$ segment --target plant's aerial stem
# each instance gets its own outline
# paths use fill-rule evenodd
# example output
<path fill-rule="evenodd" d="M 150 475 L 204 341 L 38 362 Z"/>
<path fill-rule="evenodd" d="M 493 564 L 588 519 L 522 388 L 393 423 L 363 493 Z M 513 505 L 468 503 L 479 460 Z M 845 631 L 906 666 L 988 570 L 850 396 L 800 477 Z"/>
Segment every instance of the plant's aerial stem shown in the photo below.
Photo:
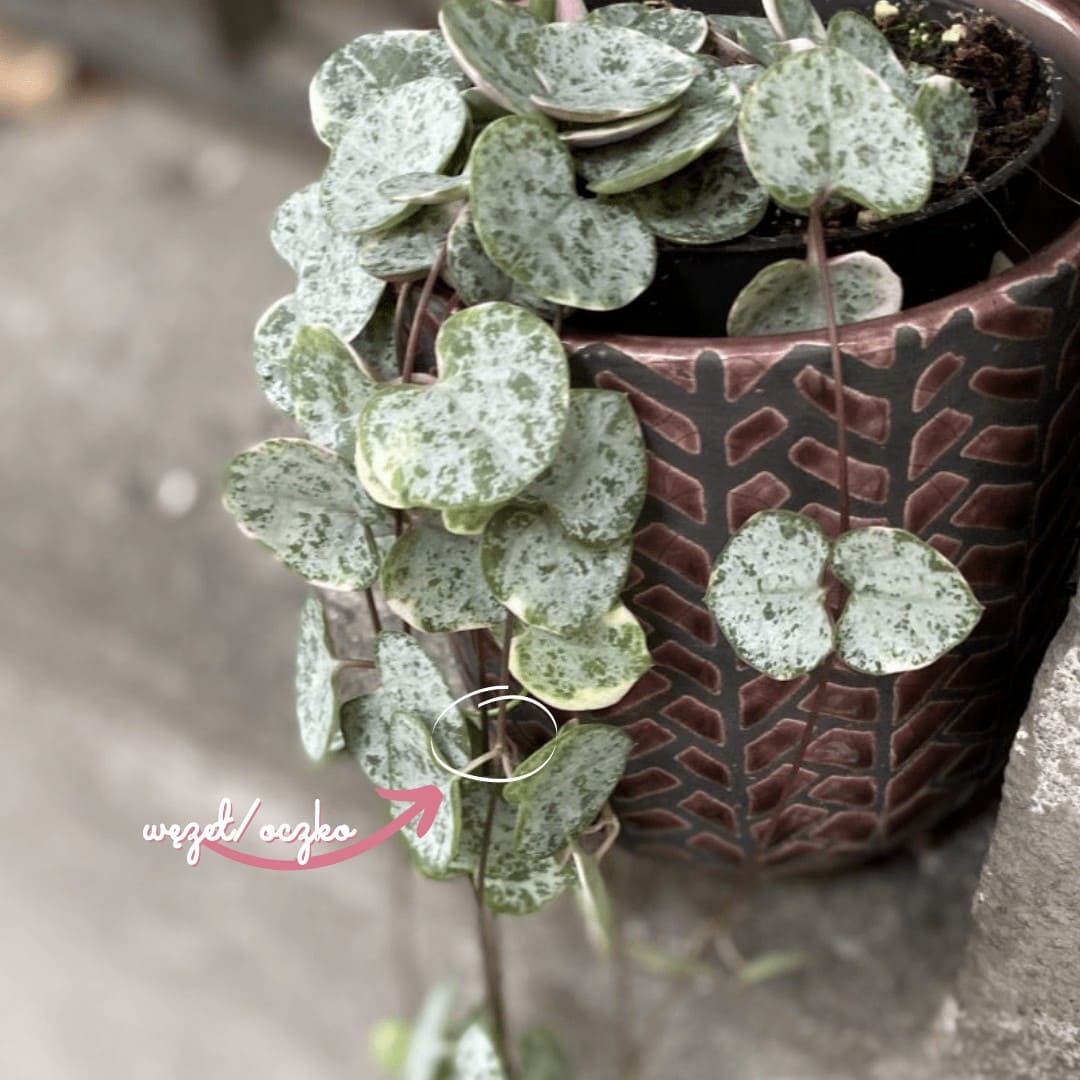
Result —
<path fill-rule="evenodd" d="M 414 373 L 422 329 L 422 325 L 436 285 L 446 263 L 447 249 L 444 242 L 430 270 L 421 292 L 411 326 L 401 370 L 402 381 L 406 383 L 410 382 Z"/>
<path fill-rule="evenodd" d="M 364 591 L 370 620 L 374 634 L 377 635 L 382 632 L 382 624 L 375 600 L 373 591 L 370 587 Z"/>
<path fill-rule="evenodd" d="M 834 294 L 828 265 L 823 214 L 829 197 L 826 192 L 818 198 L 810 209 L 808 236 L 808 256 L 811 262 L 816 264 L 827 323 L 827 328 L 832 361 L 837 437 L 840 532 L 845 533 L 850 530 L 850 509 L 848 439 L 843 361 L 840 346 Z"/>
<path fill-rule="evenodd" d="M 403 355 L 405 331 L 405 325 L 408 303 L 413 287 L 413 282 L 405 282 L 398 289 L 395 309 L 393 329 L 393 342 L 394 352 L 399 372 L 403 366 Z"/>

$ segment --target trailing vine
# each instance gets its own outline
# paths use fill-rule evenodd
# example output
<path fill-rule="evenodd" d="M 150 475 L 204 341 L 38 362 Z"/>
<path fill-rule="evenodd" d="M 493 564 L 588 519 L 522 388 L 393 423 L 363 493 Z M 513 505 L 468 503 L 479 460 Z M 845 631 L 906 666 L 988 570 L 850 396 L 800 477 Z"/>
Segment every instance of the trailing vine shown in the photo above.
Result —
<path fill-rule="evenodd" d="M 371 657 L 338 658 L 320 597 L 308 599 L 301 617 L 296 686 L 301 743 L 312 760 L 348 752 L 375 786 L 399 792 L 433 784 L 443 797 L 436 819 L 402 831 L 414 865 L 426 877 L 471 882 L 487 997 L 481 1012 L 457 1021 L 447 988 L 437 988 L 414 1026 L 380 1029 L 379 1060 L 411 1080 L 566 1077 L 570 1072 L 552 1035 L 536 1029 L 515 1041 L 506 1019 L 496 915 L 532 913 L 573 886 L 599 948 L 623 964 L 628 956 L 598 866 L 619 831 L 608 802 L 631 749 L 622 731 L 580 718 L 619 701 L 652 665 L 642 626 L 620 599 L 647 487 L 642 429 L 624 394 L 573 387 L 560 333 L 564 314 L 621 308 L 649 289 L 659 243 L 714 244 L 754 230 L 772 203 L 808 218 L 807 259 L 777 262 L 744 287 L 728 318 L 732 335 L 827 330 L 835 396 L 840 532 L 831 540 L 811 518 L 781 510 L 754 515 L 719 554 L 705 600 L 740 659 L 776 680 L 818 674 L 813 711 L 762 847 L 773 844 L 835 664 L 876 675 L 928 665 L 969 634 L 982 611 L 958 570 L 917 538 L 896 528 L 851 529 L 841 325 L 901 310 L 902 283 L 884 262 L 863 252 L 828 258 L 823 215 L 840 198 L 883 218 L 920 209 L 938 179 L 961 173 L 974 135 L 974 107 L 960 84 L 923 69 L 904 67 L 871 20 L 843 11 L 825 26 L 807 0 L 765 0 L 765 18 L 707 16 L 665 4 L 620 3 L 588 13 L 580 0 L 447 0 L 437 30 L 364 35 L 329 58 L 311 83 L 312 120 L 330 155 L 323 178 L 284 201 L 273 226 L 273 245 L 297 273 L 297 291 L 274 304 L 255 328 L 255 365 L 271 403 L 295 420 L 307 438 L 272 439 L 236 457 L 227 474 L 225 503 L 243 529 L 316 588 L 363 594 L 374 636 Z M 512 687 L 570 716 L 553 743 L 528 756 L 512 737 L 508 696 Z M 423 643 L 425 635 L 445 635 L 467 691 L 481 690 L 495 664 L 502 695 L 474 707 L 456 694 Z M 338 677 L 349 667 L 374 673 L 377 689 L 343 702 Z M 849 592 L 838 618 L 826 608 L 823 578 L 828 566 Z M 436 300 L 445 313 L 429 355 L 422 342 Z"/>

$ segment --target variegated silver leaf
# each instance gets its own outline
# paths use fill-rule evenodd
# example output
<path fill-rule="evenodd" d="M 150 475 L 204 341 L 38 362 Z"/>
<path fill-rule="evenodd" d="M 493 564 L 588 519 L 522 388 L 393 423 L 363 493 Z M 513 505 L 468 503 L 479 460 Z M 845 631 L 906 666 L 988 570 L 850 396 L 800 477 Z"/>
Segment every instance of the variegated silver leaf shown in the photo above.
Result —
<path fill-rule="evenodd" d="M 926 79 L 919 87 L 913 108 L 914 113 L 926 131 L 931 143 L 936 179 L 942 182 L 955 180 L 962 175 L 967 165 L 979 123 L 976 105 L 970 93 L 962 83 L 946 76 L 934 75 Z"/>
<path fill-rule="evenodd" d="M 330 749 L 335 735 L 340 735 L 339 709 L 340 703 L 336 678 L 340 663 L 335 657 L 322 601 L 316 596 L 310 596 L 303 606 L 298 635 L 295 682 L 296 713 L 302 745 L 312 761 L 324 758 Z"/>
<path fill-rule="evenodd" d="M 708 32 L 708 21 L 701 12 L 674 7 L 653 7 L 642 3 L 625 2 L 606 5 L 588 14 L 588 20 L 605 25 L 617 26 L 637 31 L 650 36 L 688 53 L 697 53 L 704 45 Z"/>

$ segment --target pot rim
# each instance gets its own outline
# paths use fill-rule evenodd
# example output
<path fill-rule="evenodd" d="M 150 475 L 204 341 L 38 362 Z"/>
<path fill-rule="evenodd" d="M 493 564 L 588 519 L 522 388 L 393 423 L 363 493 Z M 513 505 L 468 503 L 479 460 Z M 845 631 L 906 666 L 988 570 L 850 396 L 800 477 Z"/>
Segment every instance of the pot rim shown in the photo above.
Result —
<path fill-rule="evenodd" d="M 1027 259 L 1008 270 L 958 292 L 896 314 L 839 327 L 840 346 L 890 342 L 899 328 L 943 325 L 956 309 L 977 307 L 984 298 L 1007 295 L 1010 288 L 1036 276 L 1052 276 L 1061 264 L 1080 266 L 1080 219 L 1057 238 Z M 572 351 L 600 344 L 652 360 L 685 360 L 709 351 L 750 356 L 786 351 L 800 344 L 829 347 L 827 329 L 750 337 L 682 337 L 671 335 L 606 334 L 566 327 L 561 335 Z M 1080 10 L 1073 10 L 1061 0 L 1005 0 L 1001 7 L 1026 7 L 1046 20 L 1048 32 L 1069 35 L 1077 45 L 1076 74 L 1080 80 Z M 984 0 L 985 10 L 1007 17 L 993 0 Z M 1067 73 L 1059 62 L 1055 67 L 1055 80 L 1063 85 Z M 1046 46 L 1026 33 L 1042 56 Z M 1061 98 L 1063 110 L 1066 97 L 1062 89 Z"/>

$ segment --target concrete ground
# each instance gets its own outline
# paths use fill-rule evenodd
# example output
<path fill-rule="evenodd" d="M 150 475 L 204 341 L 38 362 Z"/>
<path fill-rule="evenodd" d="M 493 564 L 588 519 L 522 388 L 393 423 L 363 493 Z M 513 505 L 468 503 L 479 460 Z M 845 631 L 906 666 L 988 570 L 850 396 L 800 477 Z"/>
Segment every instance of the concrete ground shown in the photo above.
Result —
<path fill-rule="evenodd" d="M 0 129 L 0 338 L 5 390 L 0 396 L 0 697 L 6 745 L 0 802 L 6 863 L 0 898 L 0 1075 L 17 1080 L 217 1080 L 236 1076 L 374 1078 L 365 1043 L 374 1020 L 416 1008 L 421 985 L 451 975 L 473 999 L 480 983 L 466 886 L 413 882 L 396 847 L 385 847 L 331 870 L 271 875 L 208 856 L 193 870 L 178 853 L 141 841 L 144 822 L 211 820 L 223 795 L 243 806 L 259 795 L 268 820 L 305 821 L 319 796 L 326 818 L 370 831 L 380 819 L 380 803 L 348 762 L 317 770 L 306 763 L 293 732 L 291 693 L 294 627 L 304 587 L 237 532 L 216 498 L 222 465 L 236 450 L 288 426 L 263 403 L 249 363 L 249 332 L 256 316 L 291 284 L 264 237 L 273 206 L 316 173 L 318 158 L 304 147 L 272 144 L 156 99 L 117 92 L 86 99 L 50 117 Z M 737 919 L 736 938 L 745 954 L 797 946 L 810 952 L 806 970 L 744 992 L 719 975 L 688 986 L 641 977 L 628 1023 L 649 1050 L 642 1076 L 663 1080 L 863 1080 L 927 1040 L 968 933 L 970 900 L 990 829 L 981 815 L 936 845 L 842 877 L 775 886 L 749 899 Z M 621 1080 L 613 1063 L 613 1007 L 608 974 L 588 954 L 573 905 L 567 898 L 534 919 L 503 922 L 513 1023 L 546 1022 L 563 1032 L 584 1080 Z M 633 932 L 673 947 L 725 902 L 724 887 L 678 868 L 616 856 L 614 869 Z"/>

